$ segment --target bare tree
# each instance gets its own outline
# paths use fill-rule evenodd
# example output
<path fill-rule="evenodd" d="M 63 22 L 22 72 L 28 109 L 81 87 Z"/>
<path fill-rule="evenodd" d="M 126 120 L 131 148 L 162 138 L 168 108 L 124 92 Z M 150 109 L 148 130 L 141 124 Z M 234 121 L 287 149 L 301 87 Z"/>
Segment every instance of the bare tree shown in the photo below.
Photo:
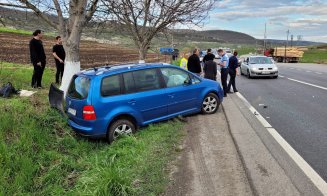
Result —
<path fill-rule="evenodd" d="M 157 33 L 162 31 L 171 26 L 176 24 L 191 25 L 199 25 L 208 16 L 208 12 L 212 9 L 215 0 L 102 0 L 104 7 L 104 12 L 111 15 L 113 19 L 121 23 L 130 33 L 136 46 L 139 48 L 139 60 L 143 63 L 146 57 L 147 51 L 151 44 L 151 41 Z"/>
<path fill-rule="evenodd" d="M 62 83 L 60 89 L 66 93 L 70 81 L 72 77 L 76 72 L 80 71 L 80 49 L 79 49 L 82 32 L 83 29 L 86 25 L 92 18 L 96 10 L 99 0 L 12 0 L 11 3 L 0 3 L 0 5 L 13 7 L 20 8 L 27 8 L 35 12 L 35 14 L 41 18 L 45 21 L 52 27 L 58 30 L 63 40 L 64 48 L 66 52 L 65 66 L 65 70 Z M 51 14 L 56 16 L 56 20 L 54 20 L 49 17 Z"/>

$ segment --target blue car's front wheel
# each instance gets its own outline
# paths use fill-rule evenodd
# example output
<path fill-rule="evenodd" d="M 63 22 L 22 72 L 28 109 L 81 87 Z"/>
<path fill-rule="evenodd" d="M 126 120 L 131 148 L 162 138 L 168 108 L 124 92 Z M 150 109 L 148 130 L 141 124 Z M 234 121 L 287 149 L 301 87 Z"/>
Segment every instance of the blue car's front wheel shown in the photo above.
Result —
<path fill-rule="evenodd" d="M 217 95 L 213 93 L 209 93 L 204 99 L 202 103 L 202 113 L 205 114 L 212 114 L 216 112 L 218 110 L 220 103 L 219 99 Z"/>

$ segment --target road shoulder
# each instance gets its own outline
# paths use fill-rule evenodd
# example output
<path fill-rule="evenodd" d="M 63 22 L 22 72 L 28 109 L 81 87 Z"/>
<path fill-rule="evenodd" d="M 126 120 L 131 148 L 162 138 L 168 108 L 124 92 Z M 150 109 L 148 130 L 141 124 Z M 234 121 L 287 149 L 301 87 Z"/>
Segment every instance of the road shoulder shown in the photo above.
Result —
<path fill-rule="evenodd" d="M 244 196 L 253 194 L 240 159 L 229 131 L 227 122 L 223 111 L 220 109 L 216 114 L 210 115 L 196 115 L 187 118 L 187 123 L 185 127 L 187 135 L 183 147 L 183 151 L 176 163 L 176 169 L 172 181 L 165 194 L 166 195 L 240 195 Z"/>

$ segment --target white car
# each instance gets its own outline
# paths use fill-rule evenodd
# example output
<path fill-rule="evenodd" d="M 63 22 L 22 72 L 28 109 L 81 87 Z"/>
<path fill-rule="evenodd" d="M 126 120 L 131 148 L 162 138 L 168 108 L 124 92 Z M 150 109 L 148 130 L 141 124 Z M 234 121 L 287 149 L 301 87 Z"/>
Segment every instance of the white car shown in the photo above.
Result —
<path fill-rule="evenodd" d="M 278 78 L 278 68 L 274 62 L 273 60 L 268 57 L 262 56 L 250 56 L 246 58 L 245 58 L 241 65 L 240 70 L 241 68 L 241 75 L 245 75 L 249 78 L 258 77 L 267 77 Z"/>

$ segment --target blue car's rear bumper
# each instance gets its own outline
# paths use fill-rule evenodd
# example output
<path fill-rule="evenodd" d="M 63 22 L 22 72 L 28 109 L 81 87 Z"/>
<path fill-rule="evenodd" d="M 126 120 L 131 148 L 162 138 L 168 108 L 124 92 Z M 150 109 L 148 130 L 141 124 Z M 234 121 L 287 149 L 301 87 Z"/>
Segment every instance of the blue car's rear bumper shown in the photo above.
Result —
<path fill-rule="evenodd" d="M 69 119 L 68 122 L 68 123 L 74 130 L 76 132 L 81 135 L 88 137 L 95 138 L 102 138 L 106 136 L 106 134 L 102 133 L 100 133 L 97 131 L 92 128 L 94 127 L 87 127 L 79 125 L 73 121 Z"/>

